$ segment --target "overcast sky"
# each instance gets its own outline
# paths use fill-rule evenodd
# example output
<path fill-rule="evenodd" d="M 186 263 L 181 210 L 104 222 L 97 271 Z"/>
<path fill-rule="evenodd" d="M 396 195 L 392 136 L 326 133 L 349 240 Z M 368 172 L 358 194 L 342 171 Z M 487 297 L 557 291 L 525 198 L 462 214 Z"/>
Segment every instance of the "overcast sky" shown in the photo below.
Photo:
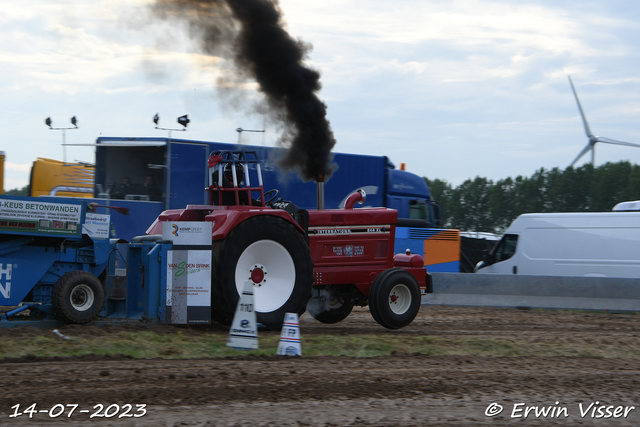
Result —
<path fill-rule="evenodd" d="M 328 117 L 338 142 L 334 151 L 388 156 L 396 165 L 404 161 L 408 170 L 425 177 L 445 179 L 455 186 L 476 175 L 496 180 L 519 175 L 529 176 L 540 168 L 567 167 L 588 142 L 567 77 L 570 73 L 594 134 L 640 145 L 640 2 L 624 0 L 573 1 L 395 0 L 280 0 L 290 34 L 313 45 L 308 64 L 322 73 L 320 98 L 328 105 Z M 5 190 L 28 185 L 30 165 L 38 156 L 63 160 L 62 132 L 49 130 L 43 121 L 50 116 L 54 126 L 67 127 L 72 116 L 78 117 L 79 129 L 66 132 L 67 143 L 90 143 L 100 136 L 166 136 L 167 132 L 153 129 L 152 115 L 159 112 L 162 126 L 179 127 L 175 118 L 187 113 L 191 121 L 187 132 L 174 132 L 172 136 L 191 139 L 238 142 L 236 128 L 263 129 L 263 116 L 233 108 L 219 100 L 216 90 L 216 59 L 203 57 L 179 28 L 147 19 L 144 0 L 3 0 L 0 10 L 0 122 L 3 137 L 0 149 L 6 153 Z M 597 144 L 596 165 L 623 160 L 640 163 L 640 148 Z M 265 134 L 242 133 L 246 143 L 273 145 L 277 138 L 274 127 L 267 125 Z M 66 159 L 93 162 L 93 148 L 66 147 Z M 245 97 L 257 97 L 249 85 Z M 590 161 L 588 154 L 577 165 Z"/>

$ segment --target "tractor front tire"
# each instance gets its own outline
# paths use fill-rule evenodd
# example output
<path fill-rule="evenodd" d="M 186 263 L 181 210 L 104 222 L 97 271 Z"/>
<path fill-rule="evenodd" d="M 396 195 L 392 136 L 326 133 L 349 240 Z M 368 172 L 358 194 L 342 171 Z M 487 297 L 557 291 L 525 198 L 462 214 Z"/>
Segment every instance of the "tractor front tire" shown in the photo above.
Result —
<path fill-rule="evenodd" d="M 389 329 L 399 329 L 411 323 L 415 318 L 419 311 L 421 302 L 420 289 L 417 281 L 413 275 L 401 268 L 393 268 L 384 271 L 375 278 L 370 290 L 369 297 L 369 304 L 372 317 L 382 326 Z"/>
<path fill-rule="evenodd" d="M 282 328 L 285 313 L 289 312 L 303 315 L 311 295 L 313 280 L 313 264 L 308 246 L 302 235 L 294 226 L 283 219 L 274 216 L 260 215 L 241 222 L 224 240 L 213 242 L 212 253 L 212 318 L 224 325 L 231 325 L 239 298 L 243 290 L 245 282 L 252 281 L 254 285 L 254 306 L 257 317 L 257 322 L 271 329 L 278 330 Z"/>
<path fill-rule="evenodd" d="M 104 304 L 105 298 L 104 289 L 102 284 L 98 278 L 92 274 L 85 271 L 78 270 L 66 273 L 54 284 L 52 295 L 52 304 L 54 312 L 59 319 L 65 322 L 80 324 L 87 323 L 95 319 L 99 314 Z"/>

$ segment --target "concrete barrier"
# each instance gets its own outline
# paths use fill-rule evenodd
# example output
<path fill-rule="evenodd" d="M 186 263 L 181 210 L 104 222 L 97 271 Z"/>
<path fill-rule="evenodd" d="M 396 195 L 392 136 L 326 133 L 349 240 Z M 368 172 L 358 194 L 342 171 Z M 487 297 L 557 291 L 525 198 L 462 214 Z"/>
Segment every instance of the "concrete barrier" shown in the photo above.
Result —
<path fill-rule="evenodd" d="M 514 307 L 624 311 L 640 311 L 640 279 L 623 278 L 540 276 L 483 274 L 445 273 L 432 273 L 435 293 L 422 296 L 422 304 L 431 305 Z"/>

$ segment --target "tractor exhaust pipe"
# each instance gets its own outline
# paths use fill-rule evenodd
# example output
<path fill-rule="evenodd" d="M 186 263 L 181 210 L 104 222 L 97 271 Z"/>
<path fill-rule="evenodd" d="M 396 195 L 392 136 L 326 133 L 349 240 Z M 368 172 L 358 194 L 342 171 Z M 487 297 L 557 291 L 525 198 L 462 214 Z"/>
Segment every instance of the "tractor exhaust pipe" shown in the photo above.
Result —
<path fill-rule="evenodd" d="M 324 191 L 324 177 L 321 173 L 317 177 L 316 183 L 317 209 L 320 210 L 324 210 L 325 208 Z"/>

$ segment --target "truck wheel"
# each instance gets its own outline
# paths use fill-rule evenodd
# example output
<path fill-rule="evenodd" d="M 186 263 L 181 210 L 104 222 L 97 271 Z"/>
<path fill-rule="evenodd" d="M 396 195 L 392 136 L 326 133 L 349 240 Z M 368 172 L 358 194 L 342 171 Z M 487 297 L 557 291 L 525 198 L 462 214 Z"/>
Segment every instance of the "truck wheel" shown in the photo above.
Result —
<path fill-rule="evenodd" d="M 353 303 L 349 302 L 343 302 L 341 298 L 333 298 L 332 300 L 326 302 L 326 308 L 318 310 L 316 305 L 313 310 L 310 307 L 308 310 L 312 317 L 320 322 L 327 324 L 335 324 L 347 318 L 353 309 Z"/>
<path fill-rule="evenodd" d="M 392 268 L 381 273 L 375 278 L 370 290 L 369 297 L 370 312 L 375 320 L 382 326 L 389 329 L 398 329 L 408 325 L 414 320 L 420 308 L 420 291 L 418 283 L 414 276 L 400 268 Z"/>
<path fill-rule="evenodd" d="M 102 309 L 105 300 L 103 285 L 97 277 L 85 271 L 78 270 L 69 272 L 60 277 L 54 285 L 52 293 L 52 304 L 54 311 L 58 318 L 68 323 L 74 323 L 81 324 L 89 322 L 96 318 Z"/>
<path fill-rule="evenodd" d="M 226 325 L 231 324 L 240 295 L 244 287 L 245 282 L 251 280 L 254 284 L 254 305 L 258 323 L 276 330 L 281 329 L 285 313 L 289 312 L 303 315 L 311 295 L 313 280 L 313 264 L 308 246 L 303 237 L 293 226 L 282 219 L 271 216 L 258 216 L 242 222 L 221 242 L 214 242 L 212 258 L 212 309 L 215 313 L 212 317 L 219 322 Z"/>

